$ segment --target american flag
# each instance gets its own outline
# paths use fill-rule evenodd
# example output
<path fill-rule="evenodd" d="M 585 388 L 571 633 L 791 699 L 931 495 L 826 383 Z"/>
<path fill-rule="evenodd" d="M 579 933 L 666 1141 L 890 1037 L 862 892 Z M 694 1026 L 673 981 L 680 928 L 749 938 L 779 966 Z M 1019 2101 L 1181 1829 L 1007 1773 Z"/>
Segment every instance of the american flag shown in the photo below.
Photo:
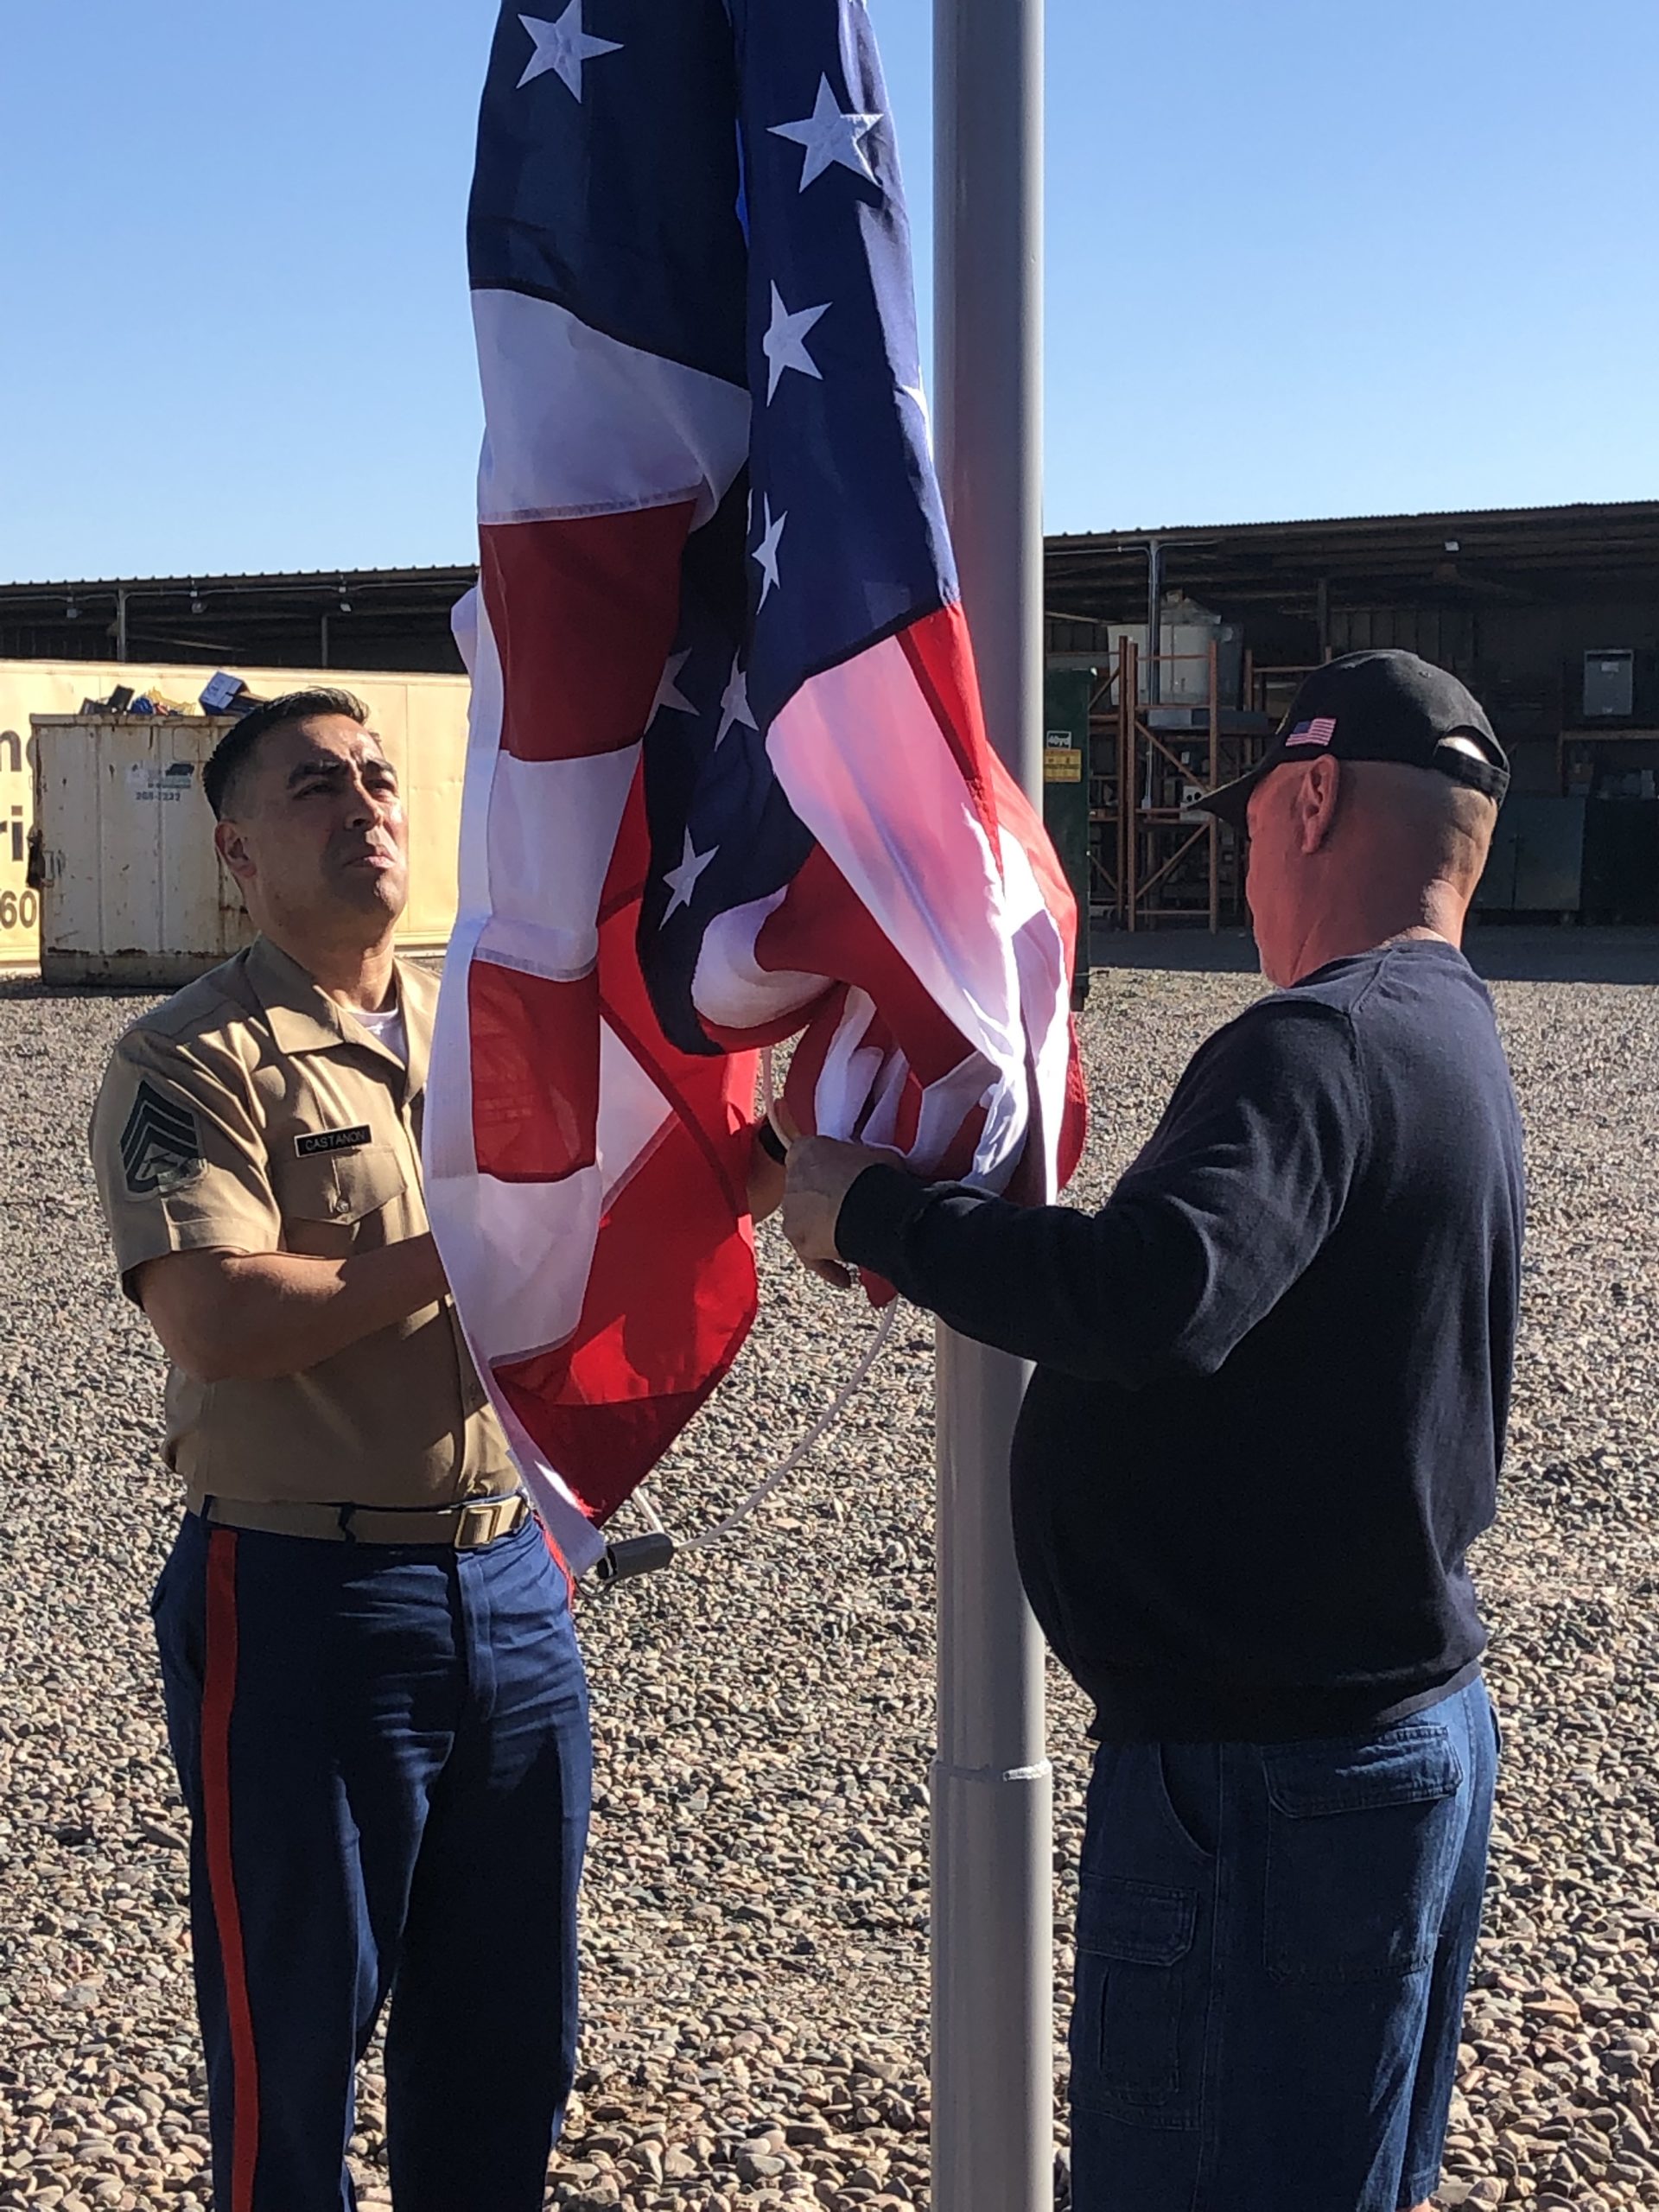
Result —
<path fill-rule="evenodd" d="M 1297 722 L 1283 741 L 1287 744 L 1329 745 L 1335 734 L 1337 724 L 1334 717 L 1319 716 Z"/>
<path fill-rule="evenodd" d="M 468 243 L 486 429 L 480 480 L 480 588 L 456 620 L 474 683 L 461 837 L 461 909 L 445 974 L 425 1128 L 429 1208 L 468 1338 L 533 1492 L 578 1572 L 603 1548 L 596 1533 L 728 1371 L 755 1313 L 756 1281 L 744 1192 L 757 1046 L 798 1035 L 787 1095 L 802 1126 L 893 1147 L 917 1166 L 1042 1198 L 1071 1173 L 1082 1128 L 1069 1006 L 1076 912 L 1040 822 L 988 747 L 931 448 L 896 144 L 869 20 L 856 0 L 572 0 L 550 16 L 502 10 L 484 94 Z"/>

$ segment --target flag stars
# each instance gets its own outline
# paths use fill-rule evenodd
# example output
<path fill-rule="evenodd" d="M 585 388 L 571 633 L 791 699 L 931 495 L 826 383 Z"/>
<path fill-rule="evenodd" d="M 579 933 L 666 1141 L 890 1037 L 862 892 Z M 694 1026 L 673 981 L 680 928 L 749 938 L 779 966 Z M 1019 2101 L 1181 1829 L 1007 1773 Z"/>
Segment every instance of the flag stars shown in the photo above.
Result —
<path fill-rule="evenodd" d="M 758 728 L 748 703 L 746 672 L 741 670 L 738 658 L 734 658 L 731 672 L 721 700 L 721 718 L 715 742 L 717 750 L 735 723 L 753 730 Z"/>
<path fill-rule="evenodd" d="M 860 142 L 885 118 L 881 113 L 842 113 L 825 76 L 821 75 L 811 117 L 771 128 L 771 134 L 792 141 L 805 150 L 798 190 L 802 193 L 833 166 L 839 166 L 874 183 L 876 180 Z"/>
<path fill-rule="evenodd" d="M 771 286 L 771 320 L 760 344 L 770 367 L 767 397 L 769 405 L 786 370 L 793 370 L 821 381 L 822 373 L 806 350 L 804 339 L 828 309 L 829 302 L 791 313 L 787 308 L 775 283 Z"/>
<path fill-rule="evenodd" d="M 518 19 L 533 41 L 535 50 L 518 83 L 520 89 L 549 72 L 556 73 L 578 103 L 583 99 L 582 71 L 584 63 L 596 57 L 622 50 L 620 43 L 588 35 L 584 29 L 582 16 L 584 0 L 572 0 L 556 22 L 522 14 Z"/>
<path fill-rule="evenodd" d="M 691 655 L 689 648 L 667 658 L 652 704 L 652 719 L 664 710 L 694 715 L 697 710 L 693 702 L 685 696 L 678 687 L 678 679 Z"/>
<path fill-rule="evenodd" d="M 662 879 L 673 895 L 664 916 L 664 925 L 682 906 L 689 908 L 702 874 L 716 855 L 718 846 L 711 847 L 708 852 L 700 855 L 696 851 L 689 828 L 684 834 L 683 859 L 677 867 L 666 872 Z"/>
<path fill-rule="evenodd" d="M 763 498 L 764 528 L 760 544 L 752 552 L 750 557 L 758 563 L 762 572 L 763 582 L 759 605 L 763 607 L 771 591 L 780 588 L 779 568 L 779 546 L 788 517 L 786 511 L 774 518 L 771 515 L 769 500 Z"/>

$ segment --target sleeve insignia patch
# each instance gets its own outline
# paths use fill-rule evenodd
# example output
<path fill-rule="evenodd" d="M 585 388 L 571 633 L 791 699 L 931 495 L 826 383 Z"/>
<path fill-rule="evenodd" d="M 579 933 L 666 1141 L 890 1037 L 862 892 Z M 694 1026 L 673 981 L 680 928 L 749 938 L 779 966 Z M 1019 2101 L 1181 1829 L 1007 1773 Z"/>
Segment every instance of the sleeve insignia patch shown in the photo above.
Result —
<path fill-rule="evenodd" d="M 137 1197 L 163 1196 L 193 1179 L 204 1165 L 196 1117 L 187 1106 L 162 1094 L 146 1081 L 141 1081 L 119 1144 L 128 1190 Z"/>

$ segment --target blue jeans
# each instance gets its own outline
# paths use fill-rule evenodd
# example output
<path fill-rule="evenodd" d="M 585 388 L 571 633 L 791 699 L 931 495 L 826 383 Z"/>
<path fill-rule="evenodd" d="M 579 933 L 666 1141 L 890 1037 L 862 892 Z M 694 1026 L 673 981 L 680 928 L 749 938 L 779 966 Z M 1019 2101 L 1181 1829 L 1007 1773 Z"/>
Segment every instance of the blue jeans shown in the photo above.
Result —
<path fill-rule="evenodd" d="M 338 2212 L 355 2201 L 343 2160 L 353 2124 L 354 2072 L 387 1995 L 387 2145 L 398 2212 L 541 2212 L 547 2163 L 572 2080 L 576 2022 L 575 1903 L 591 1798 L 587 1695 L 564 1579 L 534 1521 L 485 1549 L 350 1545 L 213 1527 L 188 1515 L 152 1599 L 174 1755 L 192 1823 L 191 1902 L 198 2005 L 207 2059 L 215 2198 L 219 2212 Z"/>
<path fill-rule="evenodd" d="M 1074 2212 L 1394 2212 L 1427 2199 L 1437 2186 L 1467 1977 L 1478 1928 L 1497 1761 L 1497 1724 L 1479 1680 L 1405 1720 L 1365 1735 L 1320 1742 L 1103 1745 L 1090 1784 L 1081 1872 L 1075 2000 L 1071 2031 Z"/>

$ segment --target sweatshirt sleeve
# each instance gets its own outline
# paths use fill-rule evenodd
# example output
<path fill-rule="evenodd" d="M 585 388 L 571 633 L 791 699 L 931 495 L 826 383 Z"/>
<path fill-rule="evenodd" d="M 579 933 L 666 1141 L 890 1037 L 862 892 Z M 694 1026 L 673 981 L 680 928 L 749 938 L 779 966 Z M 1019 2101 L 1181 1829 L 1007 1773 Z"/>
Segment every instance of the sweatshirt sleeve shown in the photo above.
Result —
<path fill-rule="evenodd" d="M 1023 1208 L 957 1185 L 921 1185 L 896 1167 L 872 1166 L 852 1185 L 836 1222 L 842 1256 L 878 1272 L 963 1334 L 1064 1372 L 1134 1389 L 1176 1376 L 1211 1375 L 1307 1268 L 1340 1217 L 1365 1146 L 1365 1103 L 1351 1021 L 1328 1005 L 1285 996 L 1267 999 L 1210 1041 L 1190 1065 L 1152 1141 L 1094 1217 L 1063 1207 Z"/>

